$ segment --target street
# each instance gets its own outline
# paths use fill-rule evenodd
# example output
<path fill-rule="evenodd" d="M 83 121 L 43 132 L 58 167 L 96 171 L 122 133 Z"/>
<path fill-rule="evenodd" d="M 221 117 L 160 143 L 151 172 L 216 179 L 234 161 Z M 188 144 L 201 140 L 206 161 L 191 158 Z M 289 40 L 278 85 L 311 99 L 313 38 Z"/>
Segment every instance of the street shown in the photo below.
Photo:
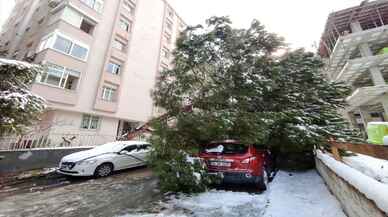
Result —
<path fill-rule="evenodd" d="M 100 217 L 121 215 L 127 213 L 134 212 L 139 209 L 144 210 L 148 210 L 151 206 L 153 202 L 161 199 L 160 192 L 156 189 L 157 182 L 148 168 L 137 168 L 123 171 L 106 178 L 97 179 L 68 177 L 52 173 L 39 177 L 26 179 L 12 184 L 12 188 L 6 187 L 0 189 L 0 217 L 16 217 L 20 216 L 25 217 L 52 216 L 72 217 L 81 216 Z"/>
<path fill-rule="evenodd" d="M 119 172 L 107 178 L 94 179 L 88 178 L 75 178 L 63 176 L 52 172 L 46 175 L 20 180 L 0 189 L 0 217 L 27 217 L 50 216 L 75 217 L 79 216 L 98 217 L 111 217 L 115 216 L 134 217 L 169 217 L 173 216 L 190 217 L 198 216 L 217 217 L 253 216 L 272 217 L 286 216 L 299 217 L 345 217 L 337 200 L 331 195 L 318 174 L 314 171 L 299 173 L 288 173 L 281 170 L 270 185 L 270 189 L 262 193 L 254 192 L 247 193 L 247 189 L 239 187 L 232 189 L 215 189 L 205 193 L 190 196 L 184 195 L 163 195 L 158 191 L 157 180 L 148 168 L 138 168 Z"/>

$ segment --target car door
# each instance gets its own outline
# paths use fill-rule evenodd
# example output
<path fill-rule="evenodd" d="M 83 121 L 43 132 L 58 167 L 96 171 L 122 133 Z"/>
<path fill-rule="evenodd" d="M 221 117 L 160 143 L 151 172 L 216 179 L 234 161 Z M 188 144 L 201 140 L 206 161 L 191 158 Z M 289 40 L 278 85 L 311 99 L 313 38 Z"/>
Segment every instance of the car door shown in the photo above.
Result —
<path fill-rule="evenodd" d="M 149 155 L 151 148 L 152 147 L 148 144 L 139 144 L 138 148 L 136 153 L 134 153 L 135 157 L 136 157 L 140 160 L 141 158 L 140 164 L 142 165 L 146 165 L 147 157 Z"/>
<path fill-rule="evenodd" d="M 137 150 L 138 149 L 138 145 L 134 144 L 130 144 L 132 145 L 128 145 L 122 149 L 119 153 L 115 158 L 115 168 L 118 170 L 133 167 L 131 166 L 136 166 L 137 163 L 138 165 L 138 160 L 131 156 L 131 153 Z"/>

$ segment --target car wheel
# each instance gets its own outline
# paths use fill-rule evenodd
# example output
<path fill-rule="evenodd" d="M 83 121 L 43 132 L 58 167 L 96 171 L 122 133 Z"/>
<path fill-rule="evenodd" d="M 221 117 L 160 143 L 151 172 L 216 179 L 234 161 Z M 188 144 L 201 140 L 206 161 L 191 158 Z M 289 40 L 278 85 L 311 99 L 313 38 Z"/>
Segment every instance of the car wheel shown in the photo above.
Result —
<path fill-rule="evenodd" d="M 99 165 L 96 169 L 94 175 L 97 177 L 106 177 L 110 175 L 113 171 L 113 165 L 110 163 L 106 163 Z"/>
<path fill-rule="evenodd" d="M 268 186 L 269 180 L 268 174 L 265 168 L 263 168 L 263 174 L 261 179 L 260 180 L 258 184 L 258 188 L 260 191 L 264 191 L 267 190 Z"/>

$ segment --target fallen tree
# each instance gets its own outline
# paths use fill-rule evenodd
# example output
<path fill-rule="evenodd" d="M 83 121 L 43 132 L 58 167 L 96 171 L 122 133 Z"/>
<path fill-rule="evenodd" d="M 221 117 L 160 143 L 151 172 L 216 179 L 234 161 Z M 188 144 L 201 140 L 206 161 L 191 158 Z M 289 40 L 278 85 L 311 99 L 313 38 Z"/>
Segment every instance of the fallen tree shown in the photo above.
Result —
<path fill-rule="evenodd" d="M 155 105 L 164 108 L 170 118 L 155 120 L 152 126 L 154 130 L 152 141 L 155 148 L 151 160 L 156 172 L 160 177 L 163 190 L 191 192 L 204 189 L 209 180 L 205 179 L 204 184 L 190 181 L 195 179 L 192 172 L 199 172 L 183 159 L 186 154 L 195 153 L 199 145 L 215 140 L 236 139 L 248 144 L 264 144 L 281 153 L 309 153 L 315 145 L 323 144 L 331 137 L 347 140 L 354 138 L 358 135 L 348 128 L 348 124 L 337 111 L 346 105 L 344 99 L 349 93 L 349 89 L 341 83 L 331 83 L 321 74 L 322 60 L 312 53 L 298 50 L 279 56 L 273 54 L 284 48 L 283 39 L 275 34 L 267 32 L 261 24 L 255 20 L 248 29 L 234 29 L 229 19 L 224 17 L 214 17 L 207 20 L 207 27 L 198 26 L 188 28 L 177 42 L 177 48 L 174 53 L 174 68 L 162 72 L 156 89 L 153 94 Z M 182 112 L 182 107 L 191 107 L 191 112 Z"/>

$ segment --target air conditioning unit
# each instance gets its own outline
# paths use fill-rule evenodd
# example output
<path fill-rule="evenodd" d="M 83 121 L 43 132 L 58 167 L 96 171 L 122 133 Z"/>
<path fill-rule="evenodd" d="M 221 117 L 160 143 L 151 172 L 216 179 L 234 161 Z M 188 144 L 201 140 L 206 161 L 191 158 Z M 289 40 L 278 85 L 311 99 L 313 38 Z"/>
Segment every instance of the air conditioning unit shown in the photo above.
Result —
<path fill-rule="evenodd" d="M 48 3 L 49 7 L 54 8 L 58 6 L 62 1 L 60 0 L 50 0 Z"/>

